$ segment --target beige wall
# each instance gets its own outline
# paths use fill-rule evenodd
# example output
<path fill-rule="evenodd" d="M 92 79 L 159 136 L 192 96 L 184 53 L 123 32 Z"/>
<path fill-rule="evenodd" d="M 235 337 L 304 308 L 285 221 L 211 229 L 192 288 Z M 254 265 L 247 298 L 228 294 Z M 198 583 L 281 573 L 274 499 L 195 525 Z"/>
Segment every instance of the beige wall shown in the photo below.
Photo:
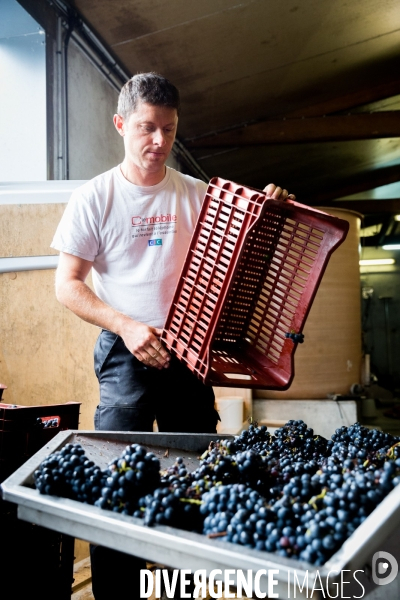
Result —
<path fill-rule="evenodd" d="M 0 274 L 0 381 L 9 387 L 3 394 L 3 402 L 26 405 L 61 403 L 69 401 L 81 402 L 80 429 L 93 429 L 93 415 L 98 399 L 97 382 L 93 370 L 93 348 L 98 332 L 97 328 L 83 322 L 57 302 L 54 292 L 54 270 L 39 270 Z M 57 254 L 49 247 L 54 232 L 64 208 L 65 204 L 0 205 L 0 257 L 35 256 Z"/>

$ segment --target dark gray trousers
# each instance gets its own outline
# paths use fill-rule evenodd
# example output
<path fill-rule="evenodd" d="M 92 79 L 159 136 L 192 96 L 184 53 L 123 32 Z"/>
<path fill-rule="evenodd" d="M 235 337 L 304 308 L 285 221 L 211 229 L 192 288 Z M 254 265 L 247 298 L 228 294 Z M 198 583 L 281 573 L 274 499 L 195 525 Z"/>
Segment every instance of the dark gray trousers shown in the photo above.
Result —
<path fill-rule="evenodd" d="M 157 420 L 159 432 L 192 433 L 216 433 L 216 427 L 219 416 L 214 407 L 214 393 L 212 387 L 204 385 L 188 368 L 173 356 L 168 369 L 158 370 L 144 365 L 127 350 L 122 339 L 114 333 L 102 329 L 96 344 L 94 354 L 95 371 L 100 387 L 100 401 L 95 413 L 95 430 L 132 431 L 153 431 L 153 420 Z M 139 570 L 147 566 L 143 559 L 98 546 L 91 546 L 91 557 L 93 594 L 96 600 L 135 600 L 139 598 Z"/>
<path fill-rule="evenodd" d="M 168 432 L 207 433 L 215 433 L 218 415 L 214 407 L 214 393 L 211 386 L 205 386 L 186 366 L 173 356 L 169 368 L 160 370 L 146 366 L 133 356 L 126 348 L 122 339 L 111 332 L 103 330 L 96 343 L 94 356 L 95 360 L 95 372 L 100 384 L 100 402 L 95 413 L 95 430 L 151 431 L 156 418 L 159 431 Z"/>

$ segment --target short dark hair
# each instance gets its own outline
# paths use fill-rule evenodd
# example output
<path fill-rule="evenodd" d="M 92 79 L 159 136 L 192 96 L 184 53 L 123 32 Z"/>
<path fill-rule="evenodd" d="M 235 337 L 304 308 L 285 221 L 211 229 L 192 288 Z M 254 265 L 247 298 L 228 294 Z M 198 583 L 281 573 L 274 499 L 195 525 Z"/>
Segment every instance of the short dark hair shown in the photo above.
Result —
<path fill-rule="evenodd" d="M 118 106 L 117 111 L 124 119 L 128 118 L 130 114 L 136 110 L 139 100 L 157 106 L 164 106 L 176 109 L 179 114 L 180 100 L 178 89 L 167 79 L 156 73 L 151 72 L 149 73 L 139 73 L 126 82 L 122 88 L 118 100 Z"/>

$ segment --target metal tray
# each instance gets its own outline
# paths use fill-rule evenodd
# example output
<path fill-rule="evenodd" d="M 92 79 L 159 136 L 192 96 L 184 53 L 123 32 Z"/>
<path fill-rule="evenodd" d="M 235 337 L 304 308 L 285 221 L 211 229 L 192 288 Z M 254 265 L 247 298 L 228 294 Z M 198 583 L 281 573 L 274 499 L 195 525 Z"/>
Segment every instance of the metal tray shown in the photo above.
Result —
<path fill-rule="evenodd" d="M 339 586 L 339 597 L 365 597 L 372 599 L 398 600 L 400 596 L 399 576 L 389 585 L 376 587 L 372 580 L 373 555 L 379 551 L 389 552 L 400 562 L 399 536 L 400 532 L 400 486 L 394 489 L 343 545 L 339 551 L 321 567 L 209 538 L 202 535 L 164 526 L 146 527 L 140 520 L 67 499 L 42 495 L 33 487 L 33 474 L 45 457 L 68 443 L 80 443 L 90 458 L 103 469 L 127 444 L 140 443 L 158 456 L 163 469 L 172 464 L 177 456 L 182 456 L 189 469 L 198 467 L 198 458 L 212 440 L 220 439 L 221 435 L 197 434 L 65 431 L 60 433 L 1 484 L 3 499 L 18 504 L 18 518 L 91 542 L 112 548 L 178 569 L 205 569 L 208 575 L 214 569 L 252 570 L 254 576 L 258 570 L 274 570 L 273 578 L 278 581 L 272 590 L 282 599 L 293 597 L 318 599 L 327 597 L 327 589 L 334 598 Z M 268 581 L 266 575 L 260 578 L 260 589 L 268 593 Z M 294 573 L 301 585 L 305 582 L 303 589 L 296 587 L 296 594 L 293 593 Z M 321 588 L 320 580 L 324 589 L 311 594 L 313 587 Z M 357 573 L 357 581 L 352 575 L 357 570 L 363 571 Z M 317 571 L 320 578 L 314 587 Z M 366 590 L 363 596 L 360 582 Z"/>

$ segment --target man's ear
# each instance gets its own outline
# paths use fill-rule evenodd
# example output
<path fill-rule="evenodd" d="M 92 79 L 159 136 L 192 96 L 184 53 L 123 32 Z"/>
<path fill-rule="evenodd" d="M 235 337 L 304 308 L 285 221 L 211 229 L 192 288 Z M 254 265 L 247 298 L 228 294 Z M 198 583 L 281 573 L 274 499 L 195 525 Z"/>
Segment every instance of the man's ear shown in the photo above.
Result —
<path fill-rule="evenodd" d="M 124 120 L 122 116 L 117 114 L 115 114 L 113 118 L 114 125 L 116 129 L 121 136 L 125 136 Z"/>

